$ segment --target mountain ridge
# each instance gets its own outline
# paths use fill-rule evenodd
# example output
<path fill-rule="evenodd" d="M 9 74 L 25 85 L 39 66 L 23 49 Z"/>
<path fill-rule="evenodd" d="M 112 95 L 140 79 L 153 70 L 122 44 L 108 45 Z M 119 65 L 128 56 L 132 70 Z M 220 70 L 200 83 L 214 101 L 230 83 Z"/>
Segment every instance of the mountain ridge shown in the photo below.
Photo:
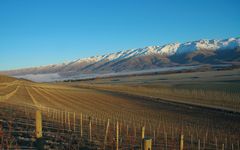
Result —
<path fill-rule="evenodd" d="M 221 40 L 217 40 L 211 39 L 212 40 L 203 39 L 190 42 L 180 43 L 173 43 L 167 44 L 160 46 L 149 46 L 142 48 L 138 48 L 120 51 L 115 53 L 111 53 L 103 55 L 99 55 L 75 60 L 68 63 L 63 63 L 43 66 L 37 67 L 26 68 L 14 70 L 5 71 L 1 71 L 1 73 L 13 76 L 21 76 L 31 74 L 51 74 L 55 73 L 62 77 L 68 77 L 75 76 L 79 74 L 98 74 L 122 72 L 143 70 L 164 67 L 183 65 L 200 64 L 204 63 L 211 64 L 221 64 L 235 62 L 239 62 L 240 52 L 240 38 L 239 37 L 235 38 L 230 38 Z"/>

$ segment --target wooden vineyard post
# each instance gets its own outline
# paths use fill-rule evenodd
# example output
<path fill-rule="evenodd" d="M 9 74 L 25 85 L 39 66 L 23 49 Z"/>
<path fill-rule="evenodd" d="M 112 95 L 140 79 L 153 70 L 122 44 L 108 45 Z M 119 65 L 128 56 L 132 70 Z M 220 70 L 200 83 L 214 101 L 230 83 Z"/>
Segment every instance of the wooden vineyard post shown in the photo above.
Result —
<path fill-rule="evenodd" d="M 205 149 L 206 143 L 206 141 L 204 137 L 203 139 L 203 149 Z"/>
<path fill-rule="evenodd" d="M 54 108 L 53 113 L 53 120 L 56 121 L 56 110 Z"/>
<path fill-rule="evenodd" d="M 47 108 L 47 112 L 48 116 L 47 114 L 48 118 L 50 118 L 50 110 L 48 106 Z"/>
<path fill-rule="evenodd" d="M 58 119 L 58 110 L 55 111 L 56 119 L 57 124 L 59 120 Z"/>
<path fill-rule="evenodd" d="M 107 123 L 105 135 L 104 142 L 104 148 L 105 150 L 105 146 L 107 143 L 107 138 L 109 125 L 109 120 L 108 118 Z"/>
<path fill-rule="evenodd" d="M 56 120 L 57 124 L 59 121 L 59 117 L 58 110 L 56 110 Z"/>
<path fill-rule="evenodd" d="M 141 149 L 143 149 L 143 140 L 145 137 L 145 129 L 144 125 L 141 129 L 141 138 L 142 142 L 141 145 Z"/>
<path fill-rule="evenodd" d="M 53 120 L 54 122 L 54 109 L 52 109 L 51 117 Z"/>
<path fill-rule="evenodd" d="M 225 138 L 225 142 L 222 144 L 224 144 L 224 148 L 227 147 L 228 143 L 227 145 L 228 141 L 226 137 Z"/>
<path fill-rule="evenodd" d="M 142 150 L 152 150 L 152 139 L 145 138 L 143 139 L 142 140 Z"/>
<path fill-rule="evenodd" d="M 36 133 L 36 138 L 42 138 L 42 115 L 40 110 L 37 110 L 36 113 L 36 132 L 35 135 Z"/>
<path fill-rule="evenodd" d="M 136 142 L 136 126 L 134 124 L 134 142 Z"/>
<path fill-rule="evenodd" d="M 65 114 L 64 117 L 65 115 L 64 119 L 65 125 L 66 128 L 67 120 L 67 113 L 66 110 L 64 114 Z"/>
<path fill-rule="evenodd" d="M 55 109 L 55 115 L 56 119 L 55 117 L 56 122 L 58 122 L 58 111 L 59 110 Z"/>
<path fill-rule="evenodd" d="M 129 128 L 127 124 L 126 129 L 127 127 L 126 132 L 126 134 L 127 138 L 129 133 L 127 132 L 129 132 Z"/>
<path fill-rule="evenodd" d="M 76 126 L 75 125 L 76 121 L 75 123 L 76 115 L 74 111 L 73 116 L 73 129 L 75 133 L 75 128 Z"/>
<path fill-rule="evenodd" d="M 70 132 L 71 128 L 70 117 L 70 113 L 68 111 L 67 115 L 68 114 L 67 118 L 68 116 L 68 128 Z"/>
<path fill-rule="evenodd" d="M 216 150 L 218 150 L 218 142 L 216 136 L 215 138 L 215 142 Z"/>
<path fill-rule="evenodd" d="M 179 149 L 182 150 L 183 150 L 184 146 L 184 135 L 182 133 L 180 136 L 180 145 Z"/>
<path fill-rule="evenodd" d="M 156 132 L 154 128 L 153 135 L 153 143 L 155 146 L 156 140 Z"/>
<path fill-rule="evenodd" d="M 168 143 L 167 138 L 168 140 L 167 133 L 165 131 L 165 149 L 167 150 L 168 148 Z"/>
<path fill-rule="evenodd" d="M 119 122 L 119 136 L 121 136 L 121 128 L 122 124 L 123 123 Z"/>
<path fill-rule="evenodd" d="M 64 113 L 65 112 L 61 111 L 61 123 L 63 127 L 64 125 Z"/>
<path fill-rule="evenodd" d="M 193 135 L 191 133 L 191 137 L 190 148 L 193 149 Z"/>
<path fill-rule="evenodd" d="M 200 139 L 198 139 L 198 150 L 201 150 L 201 146 Z"/>
<path fill-rule="evenodd" d="M 43 150 L 44 148 L 44 141 L 42 137 L 42 114 L 40 110 L 36 110 L 36 114 L 35 118 L 36 120 L 35 124 L 36 122 L 36 127 L 35 131 L 36 139 L 35 143 L 38 150 Z"/>
<path fill-rule="evenodd" d="M 82 112 L 80 115 L 80 135 L 82 139 L 83 133 L 83 126 L 82 128 L 83 124 L 82 119 L 83 119 Z"/>
<path fill-rule="evenodd" d="M 116 129 L 116 150 L 118 150 L 118 146 L 119 142 L 118 144 L 119 140 L 119 127 L 118 122 L 117 120 Z"/>
<path fill-rule="evenodd" d="M 222 150 L 226 149 L 225 148 L 224 144 L 222 144 Z"/>
<path fill-rule="evenodd" d="M 59 123 L 62 124 L 62 111 L 60 110 L 58 110 L 59 118 Z"/>
<path fill-rule="evenodd" d="M 143 125 L 141 132 L 141 139 L 143 140 L 145 136 L 145 127 Z"/>
<path fill-rule="evenodd" d="M 237 140 L 237 149 L 240 150 L 239 140 L 238 142 Z"/>
<path fill-rule="evenodd" d="M 89 141 L 91 142 L 92 141 L 92 137 L 91 126 L 91 117 L 89 117 Z"/>

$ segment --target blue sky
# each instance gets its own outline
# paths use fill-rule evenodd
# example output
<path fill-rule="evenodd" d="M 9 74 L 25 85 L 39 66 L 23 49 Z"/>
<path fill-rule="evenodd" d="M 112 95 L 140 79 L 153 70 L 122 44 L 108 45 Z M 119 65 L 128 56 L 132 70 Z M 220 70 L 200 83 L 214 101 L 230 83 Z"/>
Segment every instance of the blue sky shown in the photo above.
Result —
<path fill-rule="evenodd" d="M 132 48 L 136 48 L 154 45 L 160 45 L 175 42 L 183 42 L 201 39 L 211 39 L 215 38 L 219 39 L 231 37 L 238 37 L 240 32 L 240 0 L 117 0 L 36 0 L 0 0 L 0 70 L 6 70 L 26 67 L 60 63 L 66 61 L 123 50 Z"/>

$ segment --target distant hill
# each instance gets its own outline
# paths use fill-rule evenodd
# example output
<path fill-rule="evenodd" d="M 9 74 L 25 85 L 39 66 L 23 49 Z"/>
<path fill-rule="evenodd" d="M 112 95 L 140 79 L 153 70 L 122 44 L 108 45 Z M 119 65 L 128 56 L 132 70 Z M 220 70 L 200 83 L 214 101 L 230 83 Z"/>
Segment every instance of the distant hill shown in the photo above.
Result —
<path fill-rule="evenodd" d="M 8 83 L 6 82 L 12 82 L 18 80 L 15 78 L 4 75 L 0 75 L 0 83 L 6 83 L 4 82 Z"/>
<path fill-rule="evenodd" d="M 168 44 L 161 46 L 151 46 L 143 48 L 131 49 L 109 54 L 81 59 L 67 63 L 58 64 L 36 67 L 14 70 L 0 72 L 5 74 L 17 77 L 20 77 L 32 80 L 45 81 L 49 81 L 76 78 L 80 78 L 84 76 L 88 76 L 93 75 L 100 74 L 119 73 L 135 71 L 142 71 L 152 69 L 157 69 L 165 67 L 170 67 L 196 65 L 208 64 L 209 65 L 240 64 L 240 38 L 228 38 L 230 39 L 216 40 L 201 40 L 190 42 L 182 43 L 176 43 Z"/>

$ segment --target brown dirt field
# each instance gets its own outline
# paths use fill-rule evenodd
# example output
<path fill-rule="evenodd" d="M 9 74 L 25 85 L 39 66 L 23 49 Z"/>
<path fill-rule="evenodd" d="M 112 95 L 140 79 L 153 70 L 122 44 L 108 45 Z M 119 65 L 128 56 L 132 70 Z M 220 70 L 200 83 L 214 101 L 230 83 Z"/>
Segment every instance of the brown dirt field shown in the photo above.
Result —
<path fill-rule="evenodd" d="M 201 72 L 178 73 L 170 74 L 162 74 L 154 75 L 136 76 L 120 77 L 100 78 L 89 80 L 59 83 L 57 84 L 62 84 L 69 85 L 74 87 L 95 89 L 119 92 L 147 97 L 151 97 L 157 99 L 162 99 L 175 102 L 184 103 L 203 106 L 213 108 L 223 109 L 238 112 L 240 112 L 240 69 L 236 69 L 232 70 L 211 71 Z"/>
<path fill-rule="evenodd" d="M 234 113 L 190 105 L 174 103 L 170 103 L 165 101 L 156 101 L 144 97 L 115 92 L 106 91 L 94 89 L 87 89 L 65 85 L 33 83 L 23 81 L 17 83 L 13 86 L 8 87 L 10 91 L 1 91 L 2 94 L 8 94 L 8 92 L 13 90 L 18 86 L 20 86 L 18 90 L 15 94 L 5 101 L 14 104 L 19 104 L 40 105 L 61 110 L 85 114 L 102 119 L 109 119 L 113 122 L 117 121 L 139 128 L 144 125 L 146 126 L 146 134 L 152 138 L 153 130 L 161 128 L 163 133 L 170 133 L 174 136 L 178 136 L 182 128 L 187 140 L 192 136 L 193 136 L 195 140 L 199 138 L 206 138 L 206 134 L 209 137 L 208 142 L 213 144 L 216 137 L 220 142 L 224 142 L 225 139 L 233 143 L 237 143 L 240 138 L 240 113 Z"/>
<path fill-rule="evenodd" d="M 0 93 L 1 97 L 3 95 L 5 95 L 12 92 L 13 91 L 19 86 L 17 85 L 10 85 L 12 86 L 8 86 L 4 88 L 0 89 Z"/>

